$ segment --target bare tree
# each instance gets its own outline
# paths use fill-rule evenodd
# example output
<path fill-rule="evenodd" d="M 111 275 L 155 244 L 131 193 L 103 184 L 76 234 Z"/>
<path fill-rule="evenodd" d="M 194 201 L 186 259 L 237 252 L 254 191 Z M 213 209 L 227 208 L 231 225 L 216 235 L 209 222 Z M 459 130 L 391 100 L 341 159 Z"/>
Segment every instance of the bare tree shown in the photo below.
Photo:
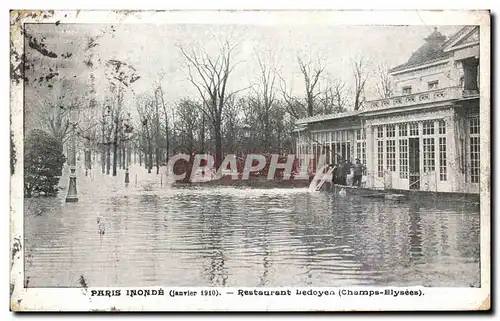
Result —
<path fill-rule="evenodd" d="M 169 117 L 166 104 L 165 101 L 164 92 L 161 84 L 163 79 L 164 74 L 161 74 L 158 82 L 155 89 L 155 97 L 156 95 L 158 100 L 161 104 L 163 113 L 165 136 L 165 160 L 167 163 L 170 153 L 170 139 L 169 134 L 170 130 L 169 125 Z"/>
<path fill-rule="evenodd" d="M 116 95 L 115 104 L 113 112 L 114 131 L 113 142 L 113 176 L 117 175 L 118 156 L 120 139 L 123 135 L 122 129 L 123 117 L 122 113 L 123 109 L 124 91 L 127 87 L 131 90 L 131 85 L 141 77 L 136 73 L 136 69 L 131 65 L 119 60 L 108 60 L 106 63 L 105 73 L 111 87 L 112 94 Z"/>
<path fill-rule="evenodd" d="M 365 86 L 367 79 L 367 73 L 365 69 L 364 58 L 360 55 L 357 59 L 352 62 L 352 65 L 355 83 L 354 86 L 354 110 L 358 110 L 361 109 L 364 103 L 364 96 L 363 98 Z"/>
<path fill-rule="evenodd" d="M 123 100 L 123 90 L 120 84 L 117 89 L 117 93 L 115 111 L 113 117 L 114 125 L 113 148 L 113 160 L 112 175 L 115 176 L 117 175 L 118 147 L 120 136 L 120 123 L 122 114 Z"/>
<path fill-rule="evenodd" d="M 212 57 L 204 50 L 197 51 L 192 48 L 189 50 L 181 46 L 180 50 L 188 63 L 189 75 L 189 80 L 197 90 L 201 97 L 203 102 L 200 106 L 202 111 L 213 127 L 215 142 L 215 163 L 216 167 L 220 166 L 222 155 L 222 114 L 226 100 L 243 89 L 228 92 L 227 85 L 229 77 L 237 65 L 232 62 L 233 54 L 237 46 L 225 40 L 219 49 L 219 53 L 216 57 Z"/>
<path fill-rule="evenodd" d="M 276 90 L 275 85 L 277 76 L 275 63 L 273 54 L 271 52 L 268 61 L 264 61 L 260 55 L 256 54 L 257 61 L 259 66 L 259 73 L 257 78 L 258 84 L 252 87 L 255 94 L 256 102 L 255 106 L 257 110 L 253 110 L 258 113 L 261 122 L 263 139 L 262 143 L 265 150 L 271 147 L 271 134 L 272 130 L 271 125 L 272 120 L 270 119 L 272 110 L 277 100 L 276 97 Z"/>
<path fill-rule="evenodd" d="M 240 142 L 241 148 L 240 152 L 248 153 L 249 152 L 253 152 L 257 142 L 260 138 L 263 131 L 261 130 L 262 123 L 260 120 L 260 113 L 259 100 L 253 95 L 246 95 L 248 96 L 239 97 L 236 103 L 238 106 L 238 110 L 241 110 L 242 119 L 241 120 L 241 127 L 238 134 L 238 138 Z"/>
<path fill-rule="evenodd" d="M 136 97 L 136 106 L 140 121 L 140 126 L 141 132 L 139 136 L 139 144 L 140 152 L 143 152 L 145 156 L 145 166 L 150 174 L 153 166 L 153 146 L 152 142 L 154 138 L 152 131 L 152 124 L 154 120 L 154 105 L 153 98 L 146 94 Z"/>
<path fill-rule="evenodd" d="M 181 141 L 181 145 L 185 152 L 191 153 L 195 151 L 196 147 L 196 135 L 195 137 L 196 129 L 199 127 L 201 118 L 199 112 L 200 108 L 201 108 L 199 103 L 195 101 L 188 99 L 182 99 L 177 106 L 177 124 L 178 134 Z"/>
<path fill-rule="evenodd" d="M 293 136 L 291 131 L 292 130 L 288 131 L 289 125 L 288 123 L 291 118 L 287 114 L 286 110 L 285 105 L 282 101 L 277 101 L 272 111 L 271 115 L 272 123 L 270 136 L 269 140 L 271 141 L 269 149 L 273 152 L 283 153 L 284 149 L 288 149 L 288 142 Z"/>
<path fill-rule="evenodd" d="M 392 96 L 393 95 L 393 91 L 391 79 L 389 75 L 388 68 L 386 64 L 380 64 L 378 67 L 378 82 L 376 86 L 377 94 L 378 94 L 380 98 L 387 98 Z"/>
<path fill-rule="evenodd" d="M 337 110 L 338 108 L 338 112 L 341 112 L 345 110 L 348 102 L 347 96 L 349 93 L 349 91 L 347 87 L 345 82 L 341 80 L 336 80 L 338 81 L 335 81 L 332 88 L 333 94 L 334 105 Z"/>
<path fill-rule="evenodd" d="M 348 97 L 349 91 L 345 81 L 338 79 L 333 80 L 330 76 L 326 82 L 327 84 L 325 89 L 321 90 L 321 94 L 319 100 L 319 104 L 318 111 L 325 114 L 334 113 L 339 113 L 345 111 L 348 103 Z"/>
<path fill-rule="evenodd" d="M 68 108 L 66 108 L 61 104 L 56 103 L 55 105 L 47 101 L 42 103 L 40 110 L 38 109 L 37 117 L 38 121 L 40 127 L 48 133 L 62 145 L 64 144 L 69 137 L 70 130 L 70 126 L 68 114 Z"/>
<path fill-rule="evenodd" d="M 105 145 L 106 161 L 106 174 L 110 175 L 111 163 L 111 148 L 113 143 L 112 139 L 114 124 L 114 116 L 115 110 L 113 107 L 113 102 L 110 98 L 104 108 L 105 108 L 103 119 L 103 126 L 106 128 L 102 131 L 105 136 L 103 139 L 103 144 Z"/>
<path fill-rule="evenodd" d="M 85 169 L 92 169 L 93 155 L 92 151 L 96 150 L 98 139 L 98 133 L 97 129 L 99 124 L 98 113 L 96 113 L 96 106 L 94 105 L 95 101 L 90 99 L 88 107 L 83 108 L 79 115 L 79 121 L 77 125 L 77 131 L 76 133 L 78 137 L 82 141 L 84 149 L 84 153 Z"/>
<path fill-rule="evenodd" d="M 286 111 L 290 114 L 292 118 L 297 119 L 304 117 L 307 113 L 305 104 L 301 100 L 301 99 L 297 97 L 292 95 L 291 90 L 287 89 L 286 81 L 280 74 L 280 88 L 283 100 L 286 104 Z"/>
<path fill-rule="evenodd" d="M 320 94 L 319 85 L 319 81 L 323 72 L 325 71 L 326 64 L 318 60 L 318 64 L 313 64 L 312 60 L 305 61 L 298 55 L 297 60 L 302 75 L 304 79 L 305 99 L 299 99 L 291 95 L 286 88 L 286 82 L 281 76 L 281 90 L 283 98 L 287 104 L 287 109 L 291 116 L 295 118 L 299 118 L 303 117 L 303 110 L 305 110 L 307 116 L 310 117 L 315 114 L 315 109 L 317 106 L 317 99 Z"/>
<path fill-rule="evenodd" d="M 101 117 L 101 123 L 100 121 L 101 127 L 101 166 L 102 174 L 106 173 L 106 169 L 108 169 L 107 173 L 109 174 L 109 167 L 106 165 L 109 164 L 109 160 L 107 156 L 109 155 L 107 152 L 109 149 L 109 119 L 111 116 L 111 108 L 109 104 L 109 101 L 105 101 L 102 106 Z"/>
<path fill-rule="evenodd" d="M 158 88 L 153 87 L 154 95 L 154 126 L 155 148 L 155 156 L 156 168 L 156 172 L 157 176 L 159 174 L 159 170 L 161 158 L 160 149 L 161 142 L 160 141 L 160 134 L 161 130 L 160 125 L 160 117 L 159 108 L 161 103 L 159 95 L 159 91 Z"/>
<path fill-rule="evenodd" d="M 299 57 L 297 58 L 300 70 L 304 77 L 305 85 L 307 111 L 308 117 L 313 116 L 315 104 L 315 98 L 321 93 L 317 90 L 317 85 L 321 75 L 325 68 L 325 65 L 320 62 L 315 66 L 312 66 L 312 61 L 305 62 Z"/>
<path fill-rule="evenodd" d="M 237 147 L 238 129 L 240 126 L 240 121 L 239 117 L 240 109 L 241 105 L 236 101 L 236 96 L 232 96 L 230 99 L 226 100 L 226 106 L 223 113 L 223 127 L 224 141 L 224 145 L 229 151 L 234 152 L 238 146 Z"/>

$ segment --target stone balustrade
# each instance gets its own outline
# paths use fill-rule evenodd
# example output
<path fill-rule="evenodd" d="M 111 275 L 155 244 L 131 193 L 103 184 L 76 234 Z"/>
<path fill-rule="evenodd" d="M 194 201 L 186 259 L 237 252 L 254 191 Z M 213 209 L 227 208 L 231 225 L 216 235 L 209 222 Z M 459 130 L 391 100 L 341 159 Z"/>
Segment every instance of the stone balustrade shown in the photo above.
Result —
<path fill-rule="evenodd" d="M 400 107 L 428 103 L 450 100 L 462 98 L 462 91 L 460 87 L 446 87 L 448 88 L 437 89 L 424 92 L 417 93 L 398 96 L 382 99 L 370 101 L 367 102 L 367 106 L 369 110 L 378 109 L 382 109 Z"/>

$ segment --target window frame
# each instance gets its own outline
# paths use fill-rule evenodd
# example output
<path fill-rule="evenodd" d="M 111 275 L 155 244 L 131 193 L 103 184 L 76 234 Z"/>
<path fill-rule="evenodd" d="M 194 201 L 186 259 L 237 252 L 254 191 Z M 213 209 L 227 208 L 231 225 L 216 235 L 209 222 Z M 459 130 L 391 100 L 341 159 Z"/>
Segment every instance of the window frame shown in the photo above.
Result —
<path fill-rule="evenodd" d="M 408 140 L 407 138 L 403 138 L 398 140 L 399 148 L 399 177 L 402 179 L 408 179 L 409 171 L 409 158 Z"/>
<path fill-rule="evenodd" d="M 409 86 L 403 86 L 402 89 L 402 94 L 405 95 L 411 95 L 412 93 L 412 87 L 411 85 Z"/>
<path fill-rule="evenodd" d="M 435 80 L 427 82 L 428 88 L 428 90 L 434 90 L 439 88 L 439 80 Z"/>
<path fill-rule="evenodd" d="M 478 115 L 477 117 L 472 117 L 468 119 L 469 150 L 468 151 L 469 155 L 468 159 L 469 163 L 469 174 L 470 182 L 476 184 L 480 183 L 480 161 L 481 157 L 480 152 L 480 123 Z"/>

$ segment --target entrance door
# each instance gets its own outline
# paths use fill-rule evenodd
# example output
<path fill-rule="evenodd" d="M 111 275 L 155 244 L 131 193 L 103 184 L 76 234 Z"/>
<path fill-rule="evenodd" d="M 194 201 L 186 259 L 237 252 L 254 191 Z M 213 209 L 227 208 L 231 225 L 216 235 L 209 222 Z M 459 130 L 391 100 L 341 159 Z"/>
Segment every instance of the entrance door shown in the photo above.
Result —
<path fill-rule="evenodd" d="M 409 151 L 408 155 L 409 167 L 409 189 L 420 190 L 420 159 L 419 138 L 409 138 Z"/>

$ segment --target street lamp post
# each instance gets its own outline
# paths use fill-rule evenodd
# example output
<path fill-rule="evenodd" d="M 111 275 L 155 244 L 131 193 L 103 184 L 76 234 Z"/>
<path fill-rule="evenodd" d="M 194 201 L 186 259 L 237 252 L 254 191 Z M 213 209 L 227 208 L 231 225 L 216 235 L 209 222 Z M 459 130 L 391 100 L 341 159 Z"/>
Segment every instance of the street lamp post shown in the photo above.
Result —
<path fill-rule="evenodd" d="M 70 168 L 69 183 L 68 190 L 66 198 L 66 202 L 78 202 L 77 188 L 76 179 L 76 137 L 77 115 L 71 108 L 70 113 L 70 122 L 72 126 L 71 137 L 71 147 Z"/>
<path fill-rule="evenodd" d="M 245 143 L 245 154 L 248 154 L 251 150 L 249 146 L 250 144 L 250 139 L 252 127 L 247 124 L 246 123 L 243 127 L 243 132 Z"/>

